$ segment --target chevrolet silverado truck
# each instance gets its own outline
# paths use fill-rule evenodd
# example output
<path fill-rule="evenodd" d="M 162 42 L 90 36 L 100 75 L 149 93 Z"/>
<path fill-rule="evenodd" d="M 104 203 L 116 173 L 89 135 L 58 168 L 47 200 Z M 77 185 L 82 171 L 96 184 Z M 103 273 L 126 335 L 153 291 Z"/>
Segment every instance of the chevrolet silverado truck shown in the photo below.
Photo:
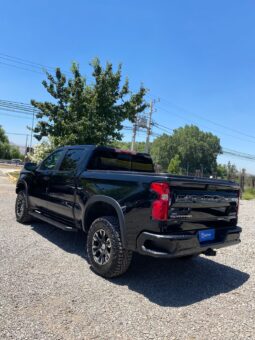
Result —
<path fill-rule="evenodd" d="M 20 174 L 16 188 L 17 197 L 15 209 L 17 222 L 27 223 L 34 218 L 51 224 L 67 231 L 83 230 L 87 235 L 87 251 L 89 263 L 94 271 L 101 276 L 110 278 L 123 274 L 128 268 L 131 262 L 133 252 L 160 258 L 191 258 L 200 254 L 215 255 L 218 248 L 225 247 L 240 243 L 241 228 L 237 226 L 239 201 L 239 185 L 230 181 L 171 175 L 167 173 L 155 173 L 153 163 L 149 154 L 131 152 L 107 147 L 88 145 L 59 147 L 38 165 L 31 163 L 26 163 Z"/>

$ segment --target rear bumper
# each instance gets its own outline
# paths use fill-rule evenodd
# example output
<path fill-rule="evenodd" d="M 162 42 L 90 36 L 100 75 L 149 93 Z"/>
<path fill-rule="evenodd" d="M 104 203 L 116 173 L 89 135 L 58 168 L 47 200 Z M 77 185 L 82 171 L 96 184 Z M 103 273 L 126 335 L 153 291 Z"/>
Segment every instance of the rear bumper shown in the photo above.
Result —
<path fill-rule="evenodd" d="M 229 246 L 240 243 L 240 234 L 242 230 L 241 227 L 230 227 L 220 228 L 216 230 L 216 234 L 215 241 L 212 242 L 200 243 L 198 237 L 197 233 L 193 234 L 189 233 L 177 234 L 157 234 L 149 232 L 142 232 L 137 239 L 137 251 L 142 254 L 162 258 L 172 258 L 195 254 L 204 253 L 210 249 L 216 249 Z"/>

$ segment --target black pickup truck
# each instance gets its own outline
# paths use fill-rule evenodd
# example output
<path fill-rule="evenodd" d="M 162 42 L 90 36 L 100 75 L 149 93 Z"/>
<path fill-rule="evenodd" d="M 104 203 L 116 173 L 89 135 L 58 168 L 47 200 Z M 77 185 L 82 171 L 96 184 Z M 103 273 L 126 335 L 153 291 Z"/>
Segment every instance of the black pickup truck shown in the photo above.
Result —
<path fill-rule="evenodd" d="M 189 258 L 200 254 L 216 255 L 215 249 L 239 243 L 241 228 L 237 226 L 239 201 L 239 185 L 229 181 L 179 176 L 163 173 L 155 173 L 151 158 L 148 154 L 131 152 L 107 147 L 88 145 L 78 145 L 59 148 L 38 165 L 31 163 L 26 163 L 20 174 L 16 189 L 17 196 L 15 209 L 17 222 L 28 223 L 32 218 L 36 218 L 68 231 L 76 231 L 80 229 L 87 233 L 87 251 L 89 261 L 95 272 L 105 277 L 119 276 L 129 268 L 133 252 L 162 258 L 171 258 L 180 257 Z"/>

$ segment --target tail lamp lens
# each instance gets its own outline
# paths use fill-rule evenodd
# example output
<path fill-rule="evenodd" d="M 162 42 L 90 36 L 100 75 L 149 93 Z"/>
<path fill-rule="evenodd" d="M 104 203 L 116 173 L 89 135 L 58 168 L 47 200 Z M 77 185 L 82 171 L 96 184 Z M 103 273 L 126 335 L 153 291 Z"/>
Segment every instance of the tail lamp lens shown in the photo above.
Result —
<path fill-rule="evenodd" d="M 166 221 L 168 218 L 169 203 L 170 197 L 170 188 L 168 184 L 163 182 L 154 182 L 153 184 L 152 182 L 150 189 L 158 194 L 158 198 L 152 202 L 152 218 L 159 221 Z"/>
<path fill-rule="evenodd" d="M 238 194 L 237 206 L 236 211 L 237 211 L 237 215 L 238 217 L 240 202 L 240 198 L 241 192 L 239 189 Z"/>

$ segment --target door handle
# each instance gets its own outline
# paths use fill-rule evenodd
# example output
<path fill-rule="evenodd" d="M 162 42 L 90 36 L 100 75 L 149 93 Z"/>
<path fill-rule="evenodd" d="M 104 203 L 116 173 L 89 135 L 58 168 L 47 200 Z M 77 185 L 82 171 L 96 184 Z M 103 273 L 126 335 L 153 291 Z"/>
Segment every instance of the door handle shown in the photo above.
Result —
<path fill-rule="evenodd" d="M 49 176 L 45 176 L 44 175 L 43 180 L 47 181 L 51 178 Z"/>

